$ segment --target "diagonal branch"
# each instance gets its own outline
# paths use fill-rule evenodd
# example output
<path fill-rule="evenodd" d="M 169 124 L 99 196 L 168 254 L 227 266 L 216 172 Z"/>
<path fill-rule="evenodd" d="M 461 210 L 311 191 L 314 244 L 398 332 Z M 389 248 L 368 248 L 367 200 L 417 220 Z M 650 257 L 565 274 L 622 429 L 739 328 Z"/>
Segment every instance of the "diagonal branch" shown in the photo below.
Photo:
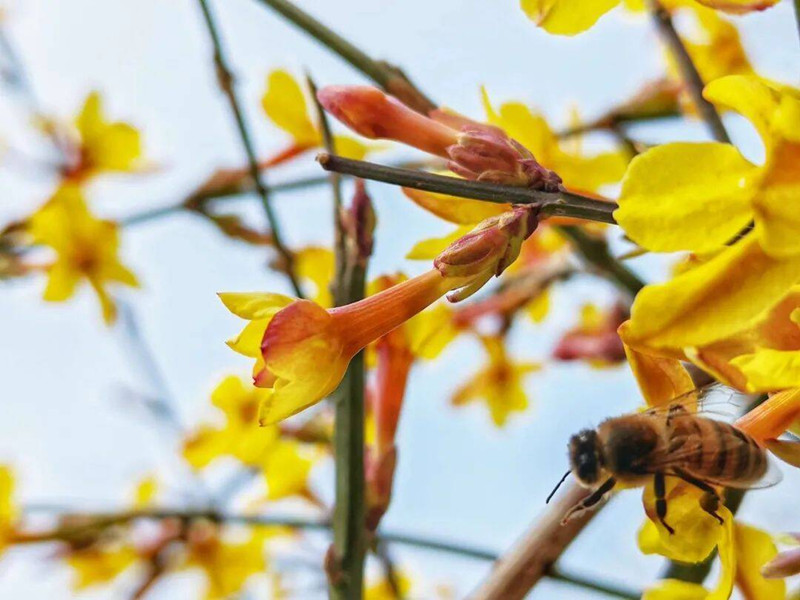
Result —
<path fill-rule="evenodd" d="M 421 190 L 498 203 L 525 204 L 541 204 L 540 214 L 547 216 L 559 216 L 615 224 L 613 212 L 617 207 L 616 203 L 599 200 L 564 191 L 558 192 L 547 192 L 519 187 L 471 181 L 424 172 L 380 165 L 363 161 L 349 159 L 326 153 L 322 153 L 316 158 L 324 169 L 363 178 Z"/>
<path fill-rule="evenodd" d="M 650 11 L 659 34 L 675 60 L 683 80 L 699 114 L 707 126 L 713 138 L 717 141 L 725 143 L 731 142 L 720 116 L 713 104 L 703 97 L 704 83 L 693 61 L 676 30 L 669 11 L 657 0 L 650 0 Z"/>
<path fill-rule="evenodd" d="M 272 243 L 283 262 L 282 268 L 289 279 L 294 292 L 298 297 L 302 298 L 303 294 L 293 270 L 293 255 L 283 242 L 280 226 L 271 204 L 268 190 L 259 167 L 252 140 L 241 106 L 234 87 L 234 77 L 226 59 L 218 29 L 207 0 L 198 0 L 203 13 L 205 23 L 213 45 L 213 57 L 219 85 L 227 99 L 235 119 L 240 139 L 248 160 L 249 172 L 261 202 L 271 229 Z"/>

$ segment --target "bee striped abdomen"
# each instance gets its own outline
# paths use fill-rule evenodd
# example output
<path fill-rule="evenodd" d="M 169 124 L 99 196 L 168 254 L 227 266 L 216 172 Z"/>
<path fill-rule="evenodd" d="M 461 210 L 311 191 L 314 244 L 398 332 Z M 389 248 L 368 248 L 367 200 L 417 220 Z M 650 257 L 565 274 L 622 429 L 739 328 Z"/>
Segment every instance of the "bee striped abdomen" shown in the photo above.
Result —
<path fill-rule="evenodd" d="M 751 437 L 729 424 L 711 419 L 697 417 L 691 419 L 694 440 L 698 445 L 696 451 L 688 453 L 685 468 L 700 478 L 720 482 L 748 483 L 759 479 L 766 470 L 767 462 L 764 452 Z"/>

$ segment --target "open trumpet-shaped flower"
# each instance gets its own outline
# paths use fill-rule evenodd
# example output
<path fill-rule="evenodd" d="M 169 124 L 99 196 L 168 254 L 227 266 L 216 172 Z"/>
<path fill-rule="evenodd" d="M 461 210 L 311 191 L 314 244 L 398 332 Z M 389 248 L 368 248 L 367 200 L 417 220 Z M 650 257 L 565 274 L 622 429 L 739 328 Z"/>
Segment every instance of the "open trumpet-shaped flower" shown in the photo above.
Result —
<path fill-rule="evenodd" d="M 115 307 L 105 287 L 110 283 L 119 283 L 130 286 L 139 286 L 135 275 L 120 262 L 118 256 L 118 230 L 114 223 L 96 218 L 90 213 L 79 188 L 73 184 L 65 184 L 59 188 L 53 197 L 30 218 L 28 228 L 34 242 L 48 246 L 56 252 L 56 259 L 48 269 L 48 280 L 43 299 L 56 302 L 64 301 L 72 297 L 79 283 L 84 279 L 89 282 L 100 300 L 103 316 L 107 323 L 112 323 L 116 315 Z"/>
<path fill-rule="evenodd" d="M 772 86 L 752 77 L 732 76 L 713 81 L 703 92 L 710 101 L 731 107 L 749 118 L 759 132 L 766 148 L 766 161 L 758 167 L 742 157 L 733 145 L 716 143 L 671 143 L 651 149 L 633 160 L 625 177 L 615 217 L 630 237 L 642 247 L 654 251 L 688 251 L 713 254 L 711 259 L 661 285 L 648 286 L 638 295 L 632 309 L 630 336 L 642 344 L 657 348 L 683 348 L 703 345 L 726 337 L 742 329 L 786 295 L 793 284 L 800 279 L 800 222 L 796 199 L 800 196 L 800 179 L 795 168 L 800 157 L 800 91 Z M 728 246 L 753 221 L 755 229 Z"/>
<path fill-rule="evenodd" d="M 220 294 L 223 301 L 235 314 L 251 319 L 251 323 L 232 344 L 242 353 L 252 354 L 252 336 L 266 323 L 254 377 L 256 385 L 271 389 L 270 395 L 262 402 L 259 420 L 264 426 L 282 420 L 322 400 L 338 386 L 352 357 L 369 344 L 411 319 L 450 290 L 458 290 L 450 300 L 463 299 L 476 291 L 494 275 L 498 275 L 518 257 L 521 244 L 536 228 L 538 210 L 527 204 L 482 224 L 467 238 L 455 242 L 438 257 L 434 269 L 353 304 L 327 310 L 308 300 L 295 300 L 270 294 Z"/>

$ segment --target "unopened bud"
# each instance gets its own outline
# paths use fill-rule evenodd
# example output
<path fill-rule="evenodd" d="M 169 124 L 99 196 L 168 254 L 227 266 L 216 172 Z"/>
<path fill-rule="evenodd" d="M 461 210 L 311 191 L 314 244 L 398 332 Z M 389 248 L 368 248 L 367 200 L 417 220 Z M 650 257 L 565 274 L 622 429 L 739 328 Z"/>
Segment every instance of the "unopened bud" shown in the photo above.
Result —
<path fill-rule="evenodd" d="M 396 99 L 373 87 L 365 86 L 328 86 L 318 92 L 317 97 L 322 106 L 335 117 L 351 129 L 365 137 L 373 139 L 388 139 L 398 141 L 438 156 L 447 157 L 446 148 L 456 142 L 457 131 L 411 109 Z"/>
<path fill-rule="evenodd" d="M 500 129 L 494 126 L 474 124 L 462 126 L 457 143 L 447 148 L 450 159 L 449 167 L 451 171 L 467 179 L 523 187 L 550 192 L 555 192 L 561 189 L 562 180 L 556 173 L 545 168 L 537 162 L 532 153 Z"/>
<path fill-rule="evenodd" d="M 516 205 L 511 211 L 482 221 L 473 231 L 452 243 L 434 260 L 434 266 L 446 277 L 469 277 L 473 279 L 464 287 L 447 297 L 452 301 L 462 300 L 475 292 L 493 276 L 498 276 L 518 257 L 522 243 L 534 232 L 538 224 L 539 205 Z"/>

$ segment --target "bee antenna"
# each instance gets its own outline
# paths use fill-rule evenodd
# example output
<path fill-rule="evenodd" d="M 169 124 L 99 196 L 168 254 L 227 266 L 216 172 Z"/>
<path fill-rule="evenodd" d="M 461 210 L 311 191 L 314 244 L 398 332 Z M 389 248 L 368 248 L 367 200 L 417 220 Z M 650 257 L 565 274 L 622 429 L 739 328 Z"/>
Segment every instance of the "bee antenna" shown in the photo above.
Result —
<path fill-rule="evenodd" d="M 570 475 L 571 471 L 567 470 L 558 483 L 548 496 L 546 500 L 546 504 L 548 504 L 556 492 L 559 488 L 564 482 L 566 478 Z"/>

